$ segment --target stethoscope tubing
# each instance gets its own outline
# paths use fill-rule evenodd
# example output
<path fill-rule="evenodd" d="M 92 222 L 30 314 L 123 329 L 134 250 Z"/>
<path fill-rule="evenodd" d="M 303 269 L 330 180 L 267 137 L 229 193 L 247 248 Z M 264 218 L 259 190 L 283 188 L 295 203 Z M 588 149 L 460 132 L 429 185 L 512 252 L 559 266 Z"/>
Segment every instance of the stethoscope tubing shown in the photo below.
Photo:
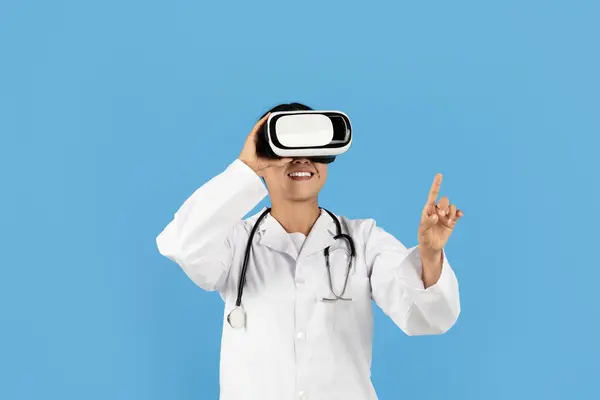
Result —
<path fill-rule="evenodd" d="M 330 289 L 335 298 L 323 298 L 322 301 L 334 301 L 338 300 L 351 301 L 351 299 L 342 297 L 346 290 L 352 264 L 352 262 L 356 254 L 354 243 L 352 239 L 349 235 L 342 233 L 341 225 L 337 217 L 327 209 L 321 208 L 329 214 L 334 221 L 336 226 L 336 234 L 334 237 L 335 240 L 342 239 L 346 241 L 350 247 L 351 255 L 342 291 L 340 295 L 336 294 L 333 287 L 329 257 L 329 246 L 324 249 L 324 255 L 326 259 L 326 266 Z M 256 231 L 261 222 L 270 212 L 272 208 L 266 208 L 264 212 L 259 216 L 250 233 L 247 243 L 241 272 L 239 277 L 237 295 L 234 311 L 241 308 L 241 304 L 250 254 L 252 247 L 252 242 Z"/>

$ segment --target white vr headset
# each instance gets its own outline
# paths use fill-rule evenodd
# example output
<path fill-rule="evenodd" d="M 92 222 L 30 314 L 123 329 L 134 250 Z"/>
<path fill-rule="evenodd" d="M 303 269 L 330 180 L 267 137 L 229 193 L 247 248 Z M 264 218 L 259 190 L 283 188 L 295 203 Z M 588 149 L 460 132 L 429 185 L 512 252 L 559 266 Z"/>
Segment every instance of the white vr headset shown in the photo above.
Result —
<path fill-rule="evenodd" d="M 327 111 L 309 110 L 307 111 L 286 111 L 274 112 L 270 114 L 257 141 L 257 153 L 263 157 L 274 158 L 288 157 L 297 158 L 309 158 L 316 162 L 330 163 L 335 160 L 335 157 L 347 151 L 352 143 L 352 129 L 348 116 L 340 111 Z"/>

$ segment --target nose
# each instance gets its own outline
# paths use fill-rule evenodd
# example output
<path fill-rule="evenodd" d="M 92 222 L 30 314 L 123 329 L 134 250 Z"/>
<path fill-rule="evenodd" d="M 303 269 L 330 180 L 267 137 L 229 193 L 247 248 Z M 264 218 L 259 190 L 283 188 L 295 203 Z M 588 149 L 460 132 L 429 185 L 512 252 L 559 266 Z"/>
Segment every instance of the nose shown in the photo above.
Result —
<path fill-rule="evenodd" d="M 292 162 L 292 163 L 299 164 L 303 164 L 310 163 L 310 160 L 307 158 L 295 158 Z"/>

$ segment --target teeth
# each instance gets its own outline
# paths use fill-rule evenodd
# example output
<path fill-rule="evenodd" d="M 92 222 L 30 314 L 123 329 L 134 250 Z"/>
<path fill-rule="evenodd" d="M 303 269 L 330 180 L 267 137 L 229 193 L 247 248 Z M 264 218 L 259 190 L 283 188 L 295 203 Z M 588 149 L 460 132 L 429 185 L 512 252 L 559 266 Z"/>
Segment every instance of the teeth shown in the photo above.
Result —
<path fill-rule="evenodd" d="M 293 177 L 308 177 L 312 176 L 312 173 L 308 172 L 295 172 L 288 174 L 288 176 Z"/>

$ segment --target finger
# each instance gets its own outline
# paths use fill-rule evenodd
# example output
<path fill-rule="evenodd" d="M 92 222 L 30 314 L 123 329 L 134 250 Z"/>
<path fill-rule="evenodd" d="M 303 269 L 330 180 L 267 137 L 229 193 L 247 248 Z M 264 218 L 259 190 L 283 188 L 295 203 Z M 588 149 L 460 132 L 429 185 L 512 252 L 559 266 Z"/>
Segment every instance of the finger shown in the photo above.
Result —
<path fill-rule="evenodd" d="M 438 220 L 438 225 L 444 226 L 444 227 L 452 229 L 453 228 L 456 221 L 452 219 L 447 214 L 443 216 L 441 215 L 439 215 Z"/>
<path fill-rule="evenodd" d="M 457 210 L 455 216 L 452 218 L 451 219 L 454 223 L 458 222 L 460 219 L 464 214 L 461 210 Z"/>
<path fill-rule="evenodd" d="M 446 222 L 447 226 L 453 226 L 452 224 L 456 222 L 457 218 L 456 217 L 456 206 L 452 204 L 448 207 Z"/>
<path fill-rule="evenodd" d="M 258 121 L 255 125 L 250 133 L 250 136 L 256 136 L 256 135 L 264 124 L 268 118 L 271 113 L 268 113 Z"/>
<path fill-rule="evenodd" d="M 457 219 L 449 218 L 448 219 L 445 224 L 448 228 L 453 229 L 455 226 L 457 222 Z"/>
<path fill-rule="evenodd" d="M 430 190 L 427 203 L 430 204 L 435 204 L 438 195 L 442 180 L 442 174 L 438 173 L 435 177 L 431 187 Z"/>
<path fill-rule="evenodd" d="M 422 215 L 424 219 L 426 219 L 433 215 L 436 215 L 437 213 L 436 205 L 427 203 L 423 209 Z"/>
<path fill-rule="evenodd" d="M 463 210 L 457 209 L 454 215 L 450 218 L 450 223 L 451 221 L 454 225 L 455 224 L 464 216 L 464 212 L 461 211 Z"/>
<path fill-rule="evenodd" d="M 422 219 L 422 223 L 426 226 L 432 226 L 437 224 L 439 220 L 439 215 L 434 212 L 430 214 L 424 213 Z"/>
<path fill-rule="evenodd" d="M 439 202 L 436 206 L 438 214 L 442 216 L 447 216 L 449 212 L 449 202 L 450 204 L 448 197 L 445 196 L 441 198 Z"/>
<path fill-rule="evenodd" d="M 453 219 L 451 216 L 451 206 L 443 207 L 436 207 L 438 218 L 438 225 L 441 225 L 450 228 L 452 228 Z M 443 202 L 442 205 L 444 205 Z"/>
<path fill-rule="evenodd" d="M 454 204 L 452 204 L 449 206 L 449 210 L 448 213 L 449 219 L 456 219 L 457 208 L 456 207 Z"/>

